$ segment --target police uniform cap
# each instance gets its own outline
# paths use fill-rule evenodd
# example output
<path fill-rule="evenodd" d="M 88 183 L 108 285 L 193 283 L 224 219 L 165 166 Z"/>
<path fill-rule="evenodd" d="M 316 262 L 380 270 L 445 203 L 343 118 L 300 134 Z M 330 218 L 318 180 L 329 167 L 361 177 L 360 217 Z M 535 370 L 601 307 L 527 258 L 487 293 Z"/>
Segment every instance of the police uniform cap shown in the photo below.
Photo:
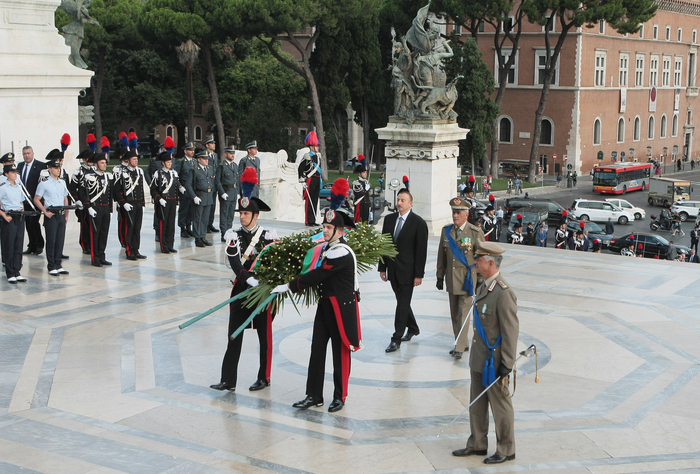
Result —
<path fill-rule="evenodd" d="M 253 148 L 258 149 L 258 145 L 256 140 L 254 140 L 246 145 L 246 149 L 248 149 Z"/>
<path fill-rule="evenodd" d="M 47 155 L 45 159 L 48 163 L 49 163 L 57 159 L 62 160 L 64 157 L 64 153 L 57 149 L 52 149 Z M 88 150 L 87 150 L 89 154 L 92 154 L 92 152 Z"/>
<path fill-rule="evenodd" d="M 367 170 L 367 168 L 363 165 L 361 164 L 356 166 L 355 172 L 359 174 L 359 173 L 366 172 Z"/>
<path fill-rule="evenodd" d="M 272 210 L 265 202 L 260 199 L 256 197 L 251 197 L 249 198 L 244 196 L 239 199 L 238 204 L 238 208 L 234 212 L 248 211 L 253 212 L 267 212 Z"/>
<path fill-rule="evenodd" d="M 196 148 L 193 142 L 189 142 L 182 148 L 185 150 L 195 150 Z"/>
<path fill-rule="evenodd" d="M 228 147 L 224 148 L 224 151 L 228 153 L 235 153 L 235 147 L 233 146 Z"/>
<path fill-rule="evenodd" d="M 330 224 L 339 227 L 355 228 L 356 226 L 354 220 L 348 213 L 343 210 L 339 209 L 334 210 L 329 209 L 324 212 L 323 218 L 323 224 Z"/>
<path fill-rule="evenodd" d="M 167 161 L 171 161 L 172 159 L 172 154 L 168 152 L 161 152 L 156 158 L 157 161 L 162 161 L 160 162 Z"/>
<path fill-rule="evenodd" d="M 9 172 L 17 172 L 17 165 L 14 163 L 10 164 L 5 164 L 3 167 L 3 173 L 5 174 Z"/>
<path fill-rule="evenodd" d="M 501 256 L 505 253 L 505 249 L 496 243 L 495 242 L 481 241 L 477 241 L 475 252 L 475 257 L 484 256 L 490 256 L 494 257 L 497 256 Z"/>
<path fill-rule="evenodd" d="M 49 160 L 47 163 L 47 167 L 50 168 L 60 168 L 62 159 L 60 158 L 56 158 Z"/>
<path fill-rule="evenodd" d="M 210 143 L 215 143 L 215 140 L 213 136 L 209 136 L 203 143 L 205 145 L 206 145 Z"/>
<path fill-rule="evenodd" d="M 117 151 L 117 156 L 121 159 L 119 160 L 124 161 L 128 160 L 129 159 L 125 157 L 128 151 L 129 151 L 128 148 L 124 147 L 119 147 Z"/>
<path fill-rule="evenodd" d="M 452 209 L 452 210 L 456 210 L 460 211 L 463 210 L 467 210 L 471 208 L 471 202 L 468 200 L 463 199 L 458 197 L 455 197 L 449 201 L 449 204 Z"/>
<path fill-rule="evenodd" d="M 487 211 L 485 212 L 488 212 L 494 210 L 494 207 L 492 205 L 488 205 L 485 210 Z"/>
<path fill-rule="evenodd" d="M 122 158 L 123 161 L 128 160 L 133 157 L 138 157 L 138 153 L 133 149 L 129 149 Z"/>
<path fill-rule="evenodd" d="M 515 223 L 514 225 L 514 229 L 520 229 L 522 228 L 522 224 L 520 223 Z"/>
<path fill-rule="evenodd" d="M 86 159 L 89 158 L 90 154 L 92 154 L 92 151 L 88 149 L 82 151 L 78 154 L 76 158 L 80 160 Z M 49 155 L 54 152 L 59 150 L 53 149 L 47 156 L 47 160 L 51 159 Z"/>
<path fill-rule="evenodd" d="M 15 155 L 11 152 L 9 152 L 1 157 L 0 159 L 0 163 L 7 163 L 15 160 Z"/>
<path fill-rule="evenodd" d="M 195 154 L 195 157 L 198 158 L 208 158 L 208 152 L 205 150 L 201 150 Z"/>
<path fill-rule="evenodd" d="M 109 161 L 109 154 L 104 152 L 100 152 L 98 153 L 94 153 L 94 155 L 93 162 L 96 163 L 103 160 L 108 161 Z"/>

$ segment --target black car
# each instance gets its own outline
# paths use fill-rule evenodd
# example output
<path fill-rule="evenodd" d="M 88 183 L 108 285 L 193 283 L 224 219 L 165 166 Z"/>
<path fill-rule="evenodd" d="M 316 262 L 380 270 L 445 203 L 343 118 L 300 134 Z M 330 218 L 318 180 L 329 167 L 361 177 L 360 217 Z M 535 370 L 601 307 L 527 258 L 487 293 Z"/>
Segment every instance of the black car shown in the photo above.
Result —
<path fill-rule="evenodd" d="M 593 222 L 587 221 L 585 225 L 584 229 L 588 231 L 588 234 L 591 241 L 591 246 L 594 239 L 601 239 L 601 248 L 607 248 L 611 240 L 614 239 L 614 235 L 610 234 L 606 234 L 605 229 Z M 579 221 L 573 220 L 569 220 L 567 223 L 567 229 L 570 233 L 574 233 L 580 230 L 580 226 Z"/>
<path fill-rule="evenodd" d="M 534 232 L 536 232 L 541 225 L 541 222 L 548 220 L 548 214 L 546 210 L 525 208 L 521 208 L 513 211 L 508 224 L 507 234 L 507 243 L 513 242 L 511 236 L 513 233 L 513 229 L 518 220 L 518 215 L 521 215 L 522 219 L 522 233 L 524 237 L 526 237 L 528 224 L 531 223 L 534 225 Z M 534 240 L 531 245 L 534 245 Z"/>
<path fill-rule="evenodd" d="M 629 248 L 634 243 L 635 253 L 641 243 L 643 250 L 643 256 L 646 258 L 654 258 L 665 259 L 670 245 L 669 241 L 663 237 L 655 234 L 647 233 L 630 233 L 622 236 L 613 238 L 608 244 L 608 248 L 611 252 L 620 254 L 625 248 Z M 675 249 L 676 248 L 679 255 L 682 254 L 689 255 L 690 249 L 685 246 L 674 244 Z"/>
<path fill-rule="evenodd" d="M 536 199 L 510 198 L 505 200 L 505 219 L 509 220 L 514 209 L 523 208 L 529 208 L 545 210 L 548 212 L 548 222 L 552 224 L 558 224 L 562 218 L 562 214 L 565 208 L 555 201 L 547 199 Z"/>

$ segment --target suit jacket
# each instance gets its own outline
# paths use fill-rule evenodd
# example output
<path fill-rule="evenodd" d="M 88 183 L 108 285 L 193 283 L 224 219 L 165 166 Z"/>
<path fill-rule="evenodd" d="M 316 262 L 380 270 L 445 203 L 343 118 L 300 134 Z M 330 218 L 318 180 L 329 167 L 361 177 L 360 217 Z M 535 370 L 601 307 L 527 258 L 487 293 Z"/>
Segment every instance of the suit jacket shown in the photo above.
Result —
<path fill-rule="evenodd" d="M 414 278 L 423 278 L 427 256 L 428 228 L 424 220 L 411 210 L 396 241 L 393 236 L 399 213 L 395 212 L 385 217 L 381 234 L 388 234 L 392 236 L 392 241 L 396 247 L 398 254 L 395 258 L 380 260 L 378 267 L 379 272 L 386 271 L 389 280 L 402 284 L 413 284 Z"/>
<path fill-rule="evenodd" d="M 462 289 L 467 273 L 467 267 L 462 264 L 454 257 L 445 233 L 448 229 L 450 234 L 457 244 L 460 246 L 467 258 L 467 261 L 470 266 L 474 266 L 474 254 L 476 242 L 485 240 L 483 232 L 481 229 L 467 222 L 458 240 L 457 238 L 455 225 L 444 227 L 441 233 L 441 237 L 438 251 L 436 275 L 438 279 L 444 278 L 447 291 L 452 294 L 457 295 L 465 295 L 469 293 Z M 477 281 L 476 268 L 472 267 L 472 280 L 475 286 Z"/>
<path fill-rule="evenodd" d="M 28 192 L 33 199 L 40 179 L 40 175 L 41 171 L 47 168 L 47 164 L 36 159 L 34 159 L 26 181 L 25 186 Z M 24 168 L 27 164 L 23 161 L 17 165 L 18 177 L 21 180 L 23 176 Z"/>
<path fill-rule="evenodd" d="M 517 354 L 517 344 L 519 332 L 519 321 L 517 315 L 517 297 L 500 273 L 488 288 L 482 281 L 475 294 L 475 302 L 480 319 L 490 344 L 494 344 L 500 333 L 502 339 L 500 345 L 494 349 L 494 365 L 497 374 L 500 363 L 512 370 Z M 488 356 L 488 348 L 479 335 L 474 324 L 474 337 L 470 352 L 470 369 L 475 372 L 482 373 Z"/>

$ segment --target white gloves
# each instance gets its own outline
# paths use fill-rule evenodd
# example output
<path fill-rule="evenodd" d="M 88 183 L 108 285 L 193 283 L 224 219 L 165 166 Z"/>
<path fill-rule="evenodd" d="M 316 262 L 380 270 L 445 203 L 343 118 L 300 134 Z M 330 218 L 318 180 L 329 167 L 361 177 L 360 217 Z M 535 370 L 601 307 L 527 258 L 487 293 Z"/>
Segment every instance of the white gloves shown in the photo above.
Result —
<path fill-rule="evenodd" d="M 266 231 L 264 235 L 264 239 L 270 241 L 279 240 L 279 238 L 277 233 L 274 229 L 272 230 Z"/>
<path fill-rule="evenodd" d="M 255 287 L 259 285 L 259 284 L 258 280 L 253 277 L 249 277 L 246 281 L 246 283 L 252 287 Z"/>
<path fill-rule="evenodd" d="M 290 290 L 289 285 L 287 284 L 282 284 L 284 285 L 279 285 L 274 288 L 271 292 L 273 294 L 281 294 L 286 292 Z"/>
<path fill-rule="evenodd" d="M 303 189 L 307 189 L 308 187 L 305 181 L 303 184 L 302 182 L 302 187 Z"/>
<path fill-rule="evenodd" d="M 305 183 L 306 179 L 307 178 L 299 178 L 298 182 L 301 183 Z"/>
<path fill-rule="evenodd" d="M 127 210 L 125 211 L 130 212 L 133 208 L 132 204 L 126 203 L 123 205 L 124 210 Z"/>
<path fill-rule="evenodd" d="M 227 200 L 228 199 L 228 195 L 229 194 L 225 193 L 221 195 L 221 197 L 223 200 Z"/>
<path fill-rule="evenodd" d="M 236 233 L 233 229 L 229 229 L 225 232 L 224 236 L 224 240 L 228 242 L 232 241 L 236 241 L 238 238 L 237 231 Z"/>
<path fill-rule="evenodd" d="M 160 203 L 162 207 L 166 207 L 166 200 L 161 198 L 159 201 L 159 203 Z"/>
<path fill-rule="evenodd" d="M 83 203 L 81 201 L 77 200 L 76 199 L 75 204 L 78 208 L 82 208 L 83 207 Z"/>
<path fill-rule="evenodd" d="M 93 218 L 95 218 L 97 214 L 96 210 L 93 208 L 89 208 L 88 211 L 89 215 Z"/>
<path fill-rule="evenodd" d="M 179 189 L 179 190 L 183 195 L 186 191 L 186 188 L 184 186 L 180 186 Z"/>
<path fill-rule="evenodd" d="M 198 196 L 195 196 L 194 200 L 193 200 L 195 204 L 196 205 L 200 205 L 202 201 L 201 200 Z"/>

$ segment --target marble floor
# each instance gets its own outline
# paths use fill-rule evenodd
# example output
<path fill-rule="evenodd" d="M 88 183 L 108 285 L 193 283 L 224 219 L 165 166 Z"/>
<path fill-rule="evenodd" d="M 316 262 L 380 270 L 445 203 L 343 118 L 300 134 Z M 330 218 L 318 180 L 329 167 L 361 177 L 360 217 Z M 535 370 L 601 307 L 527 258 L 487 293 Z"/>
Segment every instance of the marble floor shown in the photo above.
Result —
<path fill-rule="evenodd" d="M 509 246 L 502 270 L 519 297 L 520 348 L 535 343 L 539 351 L 540 384 L 534 382 L 534 361 L 521 363 L 515 397 L 517 460 L 490 468 L 479 457 L 455 458 L 450 451 L 463 447 L 470 429 L 466 415 L 437 439 L 437 434 L 468 404 L 468 359 L 455 360 L 448 355 L 452 340 L 446 293 L 434 289 L 437 239 L 431 238 L 426 281 L 416 290 L 413 305 L 422 333 L 393 354 L 383 352 L 393 331 L 393 293 L 375 272 L 361 276 L 364 349 L 353 355 L 349 394 L 344 410 L 332 415 L 326 411 L 332 395 L 331 365 L 328 360 L 324 408 L 297 411 L 290 405 L 303 397 L 314 309 L 286 307 L 274 324 L 274 349 L 271 387 L 254 393 L 247 390 L 257 373 L 257 337 L 246 330 L 237 393 L 221 392 L 207 388 L 218 381 L 227 335 L 227 311 L 222 310 L 181 331 L 177 325 L 228 298 L 232 273 L 226 265 L 218 234 L 213 247 L 195 248 L 192 240 L 176 238 L 177 256 L 157 253 L 151 229 L 144 225 L 142 251 L 149 259 L 131 263 L 121 255 L 113 225 L 108 257 L 113 267 L 93 268 L 78 247 L 76 226 L 71 218 L 65 251 L 71 258 L 64 265 L 71 275 L 49 277 L 44 256 L 26 256 L 22 273 L 30 279 L 24 284 L 0 283 L 0 473 L 236 473 L 542 472 L 555 473 L 700 472 L 700 299 L 699 295 L 700 267 L 648 260 Z M 263 221 L 283 234 L 301 229 L 299 224 Z M 495 436 L 492 432 L 489 455 L 495 450 Z"/>

